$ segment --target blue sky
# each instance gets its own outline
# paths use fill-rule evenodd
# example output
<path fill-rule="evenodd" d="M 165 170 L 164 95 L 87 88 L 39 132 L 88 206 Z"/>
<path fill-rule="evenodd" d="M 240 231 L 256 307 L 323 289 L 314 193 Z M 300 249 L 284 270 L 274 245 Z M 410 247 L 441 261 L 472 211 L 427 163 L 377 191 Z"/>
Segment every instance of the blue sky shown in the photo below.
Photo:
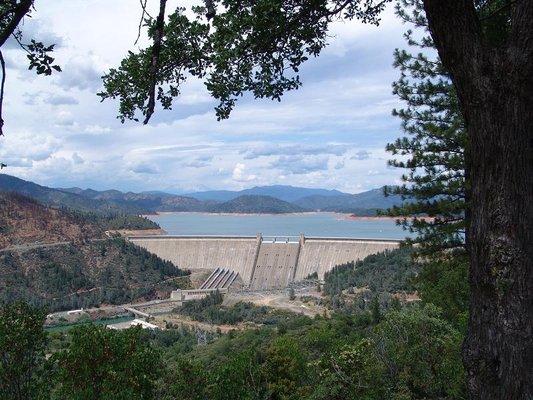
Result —
<path fill-rule="evenodd" d="M 134 122 L 120 123 L 116 118 L 117 104 L 111 101 L 100 103 L 96 93 L 101 86 L 100 76 L 109 68 L 117 65 L 129 49 L 133 49 L 140 15 L 139 2 L 134 0 L 37 0 L 34 17 L 24 21 L 23 32 L 44 41 L 57 43 L 56 59 L 64 71 L 52 77 L 38 77 L 28 71 L 24 53 L 12 46 L 4 51 L 8 69 L 5 110 L 5 138 L 0 138 L 0 159 L 10 165 L 6 173 L 54 187 L 78 186 L 83 188 L 133 190 L 161 190 L 180 192 L 209 189 L 240 189 L 257 185 L 281 184 L 336 189 L 354 193 L 397 182 L 402 171 L 386 167 L 389 156 L 384 150 L 386 144 L 401 135 L 399 120 L 391 116 L 391 110 L 401 105 L 391 93 L 391 83 L 399 74 L 392 67 L 392 52 L 397 47 L 405 47 L 402 36 L 406 27 L 397 20 L 391 7 L 386 11 L 379 27 L 364 25 L 357 21 L 333 23 L 329 45 L 318 58 L 310 60 L 301 70 L 303 88 L 285 95 L 281 103 L 245 98 L 240 101 L 229 120 L 217 123 L 213 108 L 215 104 L 199 80 L 190 80 L 183 88 L 183 96 L 175 102 L 173 111 L 158 111 L 148 127 Z"/>

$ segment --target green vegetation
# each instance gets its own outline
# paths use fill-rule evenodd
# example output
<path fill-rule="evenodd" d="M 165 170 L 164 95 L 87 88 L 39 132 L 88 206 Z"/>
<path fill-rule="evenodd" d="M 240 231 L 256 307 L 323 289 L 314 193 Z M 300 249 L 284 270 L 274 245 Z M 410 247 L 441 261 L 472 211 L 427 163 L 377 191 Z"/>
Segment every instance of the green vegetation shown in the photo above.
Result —
<path fill-rule="evenodd" d="M 196 336 L 189 330 L 171 328 L 162 332 L 141 332 L 139 328 L 122 331 L 114 331 L 91 325 L 75 328 L 67 332 L 49 334 L 50 341 L 47 352 L 52 354 L 48 361 L 44 360 L 44 334 L 42 330 L 42 314 L 26 307 L 16 319 L 8 317 L 11 312 L 8 306 L 0 315 L 0 327 L 5 327 L 2 340 L 18 341 L 17 354 L 31 354 L 32 380 L 36 382 L 47 381 L 47 385 L 36 385 L 20 399 L 49 398 L 71 398 L 210 399 L 248 398 L 253 399 L 383 399 L 415 398 L 424 399 L 465 399 L 464 375 L 459 354 L 461 334 L 442 318 L 435 307 L 427 305 L 406 307 L 396 311 L 388 311 L 378 321 L 368 312 L 352 315 L 335 315 L 331 318 L 318 317 L 314 319 L 295 315 L 280 324 L 220 336 L 206 335 L 207 345 L 198 346 Z M 6 356 L 0 375 L 1 382 L 12 382 L 13 377 L 22 379 L 29 369 L 18 367 L 21 356 L 15 359 Z M 38 319 L 31 330 L 24 321 Z M 34 336 L 41 337 L 41 342 L 26 339 Z"/>
<path fill-rule="evenodd" d="M 71 210 L 64 210 L 68 213 L 72 215 L 78 216 L 80 220 L 87 221 L 97 226 L 103 230 L 133 230 L 156 229 L 160 228 L 158 224 L 145 217 L 131 214 L 111 213 L 105 213 L 83 212 Z"/>
<path fill-rule="evenodd" d="M 248 302 L 239 302 L 229 307 L 222 306 L 223 296 L 217 291 L 203 299 L 188 301 L 174 311 L 188 316 L 197 321 L 206 322 L 219 325 L 234 325 L 243 322 L 249 322 L 257 324 L 272 325 L 276 325 L 286 321 L 292 317 L 292 313 L 272 309 L 265 306 L 257 306 Z"/>
<path fill-rule="evenodd" d="M 0 400 L 24 400 L 37 398 L 44 386 L 46 373 L 44 353 L 46 342 L 46 336 L 43 330 L 43 325 L 46 314 L 41 310 L 34 309 L 24 303 L 16 303 L 9 306 L 0 305 Z"/>
<path fill-rule="evenodd" d="M 419 1 L 403 0 L 397 5 L 396 13 L 404 23 L 412 23 L 423 36 L 418 38 L 413 31 L 407 31 L 406 38 L 408 43 L 417 53 L 397 49 L 394 54 L 394 64 L 401 74 L 400 79 L 393 84 L 394 92 L 405 105 L 402 109 L 394 110 L 393 114 L 402 120 L 402 127 L 406 135 L 387 145 L 387 150 L 394 156 L 400 156 L 389 161 L 390 166 L 407 169 L 403 177 L 404 185 L 386 188 L 386 193 L 409 199 L 403 205 L 394 207 L 389 210 L 389 215 L 399 217 L 404 228 L 417 234 L 413 239 L 408 239 L 408 243 L 419 243 L 417 251 L 425 255 L 436 256 L 446 249 L 464 247 L 466 198 L 465 151 L 468 144 L 464 121 L 460 111 L 456 92 L 449 76 L 435 51 L 430 56 L 420 51 L 435 47 L 427 31 L 428 22 Z M 425 216 L 435 217 L 433 219 L 419 218 Z"/>
<path fill-rule="evenodd" d="M 401 248 L 395 250 L 387 251 L 369 256 L 362 260 L 336 266 L 325 275 L 324 293 L 330 296 L 337 296 L 341 294 L 343 290 L 351 288 L 361 288 L 366 287 L 373 292 L 382 293 L 393 293 L 401 291 L 414 291 L 413 279 L 420 268 L 418 264 L 412 260 L 412 250 L 409 248 Z"/>
<path fill-rule="evenodd" d="M 173 279 L 189 273 L 179 269 L 169 262 L 161 260 L 156 256 L 119 238 L 75 244 L 70 244 L 29 250 L 22 252 L 5 252 L 0 255 L 0 269 L 4 272 L 0 276 L 0 285 L 6 289 L 0 292 L 0 299 L 7 302 L 23 300 L 35 305 L 45 306 L 52 311 L 97 306 L 103 303 L 118 304 L 129 302 L 138 299 L 154 299 L 159 292 L 164 296 L 181 285 Z"/>
<path fill-rule="evenodd" d="M 296 205 L 270 196 L 256 195 L 243 195 L 224 203 L 213 205 L 208 211 L 220 213 L 267 213 L 276 214 L 301 212 L 308 211 L 306 209 Z"/>
<path fill-rule="evenodd" d="M 67 348 L 59 351 L 53 355 L 55 386 L 52 392 L 54 398 L 62 399 L 66 398 L 73 399 L 154 399 L 155 382 L 161 365 L 159 355 L 142 336 L 141 328 L 132 328 L 119 332 L 113 331 L 101 326 L 94 326 L 75 327 L 70 333 L 70 342 Z"/>

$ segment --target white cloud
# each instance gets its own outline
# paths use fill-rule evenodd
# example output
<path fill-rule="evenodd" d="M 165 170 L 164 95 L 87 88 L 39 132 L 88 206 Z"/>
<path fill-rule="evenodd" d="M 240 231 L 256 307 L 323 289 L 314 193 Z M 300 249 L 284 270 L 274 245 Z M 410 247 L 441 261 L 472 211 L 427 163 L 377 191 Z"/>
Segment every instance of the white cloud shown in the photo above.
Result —
<path fill-rule="evenodd" d="M 28 72 L 24 55 L 17 50 L 6 50 L 9 72 L 7 85 L 5 139 L 0 138 L 0 160 L 9 159 L 13 162 L 7 172 L 54 186 L 77 186 L 141 191 L 156 189 L 175 191 L 214 188 L 236 189 L 253 185 L 278 183 L 359 191 L 395 181 L 402 171 L 387 169 L 384 145 L 399 135 L 399 122 L 390 116 L 390 110 L 399 103 L 391 94 L 390 82 L 398 75 L 391 67 L 393 49 L 401 44 L 402 27 L 390 17 L 390 10 L 380 28 L 361 25 L 356 21 L 334 24 L 332 43 L 320 57 L 308 61 L 301 69 L 302 89 L 284 95 L 281 103 L 254 99 L 247 95 L 240 99 L 229 121 L 217 122 L 213 110 L 214 101 L 208 95 L 201 80 L 191 79 L 182 89 L 182 96 L 170 111 L 157 110 L 149 126 L 128 122 L 122 125 L 116 118 L 118 107 L 116 100 L 100 103 L 96 93 L 101 85 L 100 76 L 111 67 L 116 67 L 134 43 L 140 13 L 137 6 L 133 7 L 130 0 L 57 0 L 44 7 L 39 5 L 32 21 L 38 21 L 38 27 L 52 27 L 61 45 L 54 54 L 63 72 L 52 77 L 35 77 L 34 72 Z M 368 175 L 368 170 L 382 173 Z"/>

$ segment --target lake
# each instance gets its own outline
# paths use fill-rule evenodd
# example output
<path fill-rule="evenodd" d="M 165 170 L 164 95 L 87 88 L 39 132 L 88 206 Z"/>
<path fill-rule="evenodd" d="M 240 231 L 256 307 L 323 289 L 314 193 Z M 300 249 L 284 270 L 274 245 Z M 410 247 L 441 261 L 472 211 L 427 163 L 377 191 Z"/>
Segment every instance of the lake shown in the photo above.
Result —
<path fill-rule="evenodd" d="M 232 235 L 255 236 L 258 232 L 266 236 L 296 236 L 303 233 L 307 236 L 369 238 L 376 239 L 403 239 L 409 234 L 396 224 L 394 220 L 390 219 L 373 218 L 350 219 L 348 215 L 333 213 L 314 213 L 275 215 L 270 214 L 252 215 L 216 214 L 185 212 L 165 213 L 147 216 L 152 220 L 157 223 L 170 235 Z"/>

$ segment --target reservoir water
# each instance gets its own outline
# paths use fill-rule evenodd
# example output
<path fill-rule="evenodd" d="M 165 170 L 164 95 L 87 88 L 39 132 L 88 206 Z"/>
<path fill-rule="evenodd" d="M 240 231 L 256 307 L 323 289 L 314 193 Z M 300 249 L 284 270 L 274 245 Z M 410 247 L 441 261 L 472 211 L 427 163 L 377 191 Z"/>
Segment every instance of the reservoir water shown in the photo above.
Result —
<path fill-rule="evenodd" d="M 360 218 L 354 219 L 345 214 L 329 213 L 314 213 L 279 215 L 266 214 L 256 215 L 216 214 L 185 212 L 178 213 L 164 213 L 147 217 L 157 223 L 170 235 L 231 235 L 254 236 L 259 232 L 266 236 L 296 236 L 303 232 L 306 236 L 341 237 L 367 238 L 378 239 L 403 239 L 409 234 L 396 224 L 394 220 L 378 218 Z"/>

